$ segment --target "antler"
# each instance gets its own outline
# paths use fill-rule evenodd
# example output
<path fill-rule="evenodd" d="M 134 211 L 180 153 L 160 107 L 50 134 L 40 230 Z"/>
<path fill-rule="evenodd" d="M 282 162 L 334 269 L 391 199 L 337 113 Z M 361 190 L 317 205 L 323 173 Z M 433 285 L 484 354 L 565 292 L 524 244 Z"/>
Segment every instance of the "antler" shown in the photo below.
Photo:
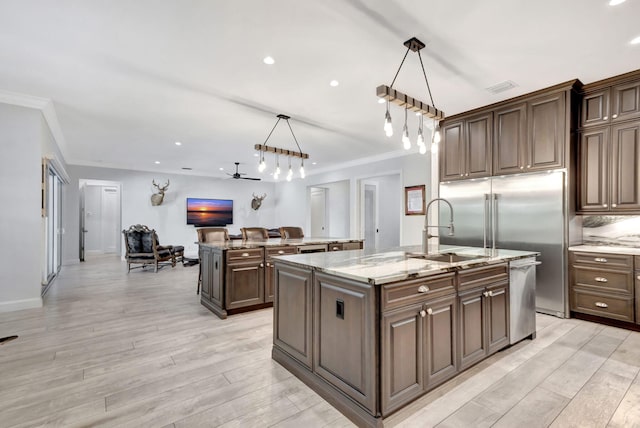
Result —
<path fill-rule="evenodd" d="M 252 195 L 254 199 L 262 201 L 267 195 L 266 194 L 266 193 L 261 196 L 258 196 L 254 193 L 252 193 Z"/>
<path fill-rule="evenodd" d="M 163 192 L 169 187 L 170 181 L 168 178 L 166 185 L 165 183 L 165 185 L 161 187 L 157 184 L 156 185 L 155 180 L 152 180 L 152 184 L 160 191 L 158 192 Z"/>

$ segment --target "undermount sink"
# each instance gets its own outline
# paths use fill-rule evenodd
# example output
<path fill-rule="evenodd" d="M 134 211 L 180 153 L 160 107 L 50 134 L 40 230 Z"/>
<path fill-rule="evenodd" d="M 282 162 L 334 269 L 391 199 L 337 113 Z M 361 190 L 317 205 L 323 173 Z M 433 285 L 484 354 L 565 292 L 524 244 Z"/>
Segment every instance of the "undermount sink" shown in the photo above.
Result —
<path fill-rule="evenodd" d="M 418 258 L 431 261 L 453 263 L 461 262 L 479 259 L 485 258 L 485 256 L 479 255 L 466 255 L 451 253 L 425 254 L 419 253 L 412 254 L 408 254 L 408 257 L 413 258 Z"/>

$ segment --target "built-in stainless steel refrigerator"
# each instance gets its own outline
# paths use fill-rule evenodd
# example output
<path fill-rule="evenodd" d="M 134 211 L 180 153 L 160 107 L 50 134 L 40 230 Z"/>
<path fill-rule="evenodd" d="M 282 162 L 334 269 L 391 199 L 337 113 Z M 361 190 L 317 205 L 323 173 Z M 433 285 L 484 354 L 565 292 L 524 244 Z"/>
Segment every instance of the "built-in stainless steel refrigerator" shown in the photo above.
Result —
<path fill-rule="evenodd" d="M 563 169 L 548 172 L 524 174 L 445 183 L 440 184 L 440 197 L 448 200 L 452 205 L 454 212 L 455 235 L 451 237 L 443 234 L 440 239 L 441 244 L 485 247 L 489 250 L 493 248 L 537 251 L 542 254 L 537 259 L 542 262 L 537 268 L 536 297 L 536 311 L 568 318 L 566 276 L 566 248 L 568 244 L 567 221 L 566 173 Z M 449 224 L 449 214 L 447 205 L 443 203 L 440 207 L 440 224 Z"/>

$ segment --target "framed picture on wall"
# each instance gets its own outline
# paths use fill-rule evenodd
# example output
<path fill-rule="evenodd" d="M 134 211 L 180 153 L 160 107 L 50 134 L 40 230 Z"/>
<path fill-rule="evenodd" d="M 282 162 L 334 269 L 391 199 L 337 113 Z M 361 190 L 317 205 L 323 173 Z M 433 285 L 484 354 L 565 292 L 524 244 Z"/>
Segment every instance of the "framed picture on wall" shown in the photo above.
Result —
<path fill-rule="evenodd" d="M 426 185 L 418 185 L 416 186 L 411 186 L 405 187 L 405 215 L 425 215 L 425 203 Z"/>

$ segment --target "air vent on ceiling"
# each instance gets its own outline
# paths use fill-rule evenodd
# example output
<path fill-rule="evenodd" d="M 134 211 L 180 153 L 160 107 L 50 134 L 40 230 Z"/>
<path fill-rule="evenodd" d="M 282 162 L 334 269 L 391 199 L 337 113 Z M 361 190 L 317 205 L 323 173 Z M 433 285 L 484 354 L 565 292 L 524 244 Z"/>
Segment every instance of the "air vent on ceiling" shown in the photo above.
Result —
<path fill-rule="evenodd" d="M 183 167 L 180 169 L 185 170 L 192 170 L 192 168 L 190 167 Z"/>
<path fill-rule="evenodd" d="M 512 81 L 508 80 L 499 83 L 490 87 L 486 88 L 487 91 L 493 94 L 497 94 L 511 89 L 517 86 L 517 84 Z"/>

